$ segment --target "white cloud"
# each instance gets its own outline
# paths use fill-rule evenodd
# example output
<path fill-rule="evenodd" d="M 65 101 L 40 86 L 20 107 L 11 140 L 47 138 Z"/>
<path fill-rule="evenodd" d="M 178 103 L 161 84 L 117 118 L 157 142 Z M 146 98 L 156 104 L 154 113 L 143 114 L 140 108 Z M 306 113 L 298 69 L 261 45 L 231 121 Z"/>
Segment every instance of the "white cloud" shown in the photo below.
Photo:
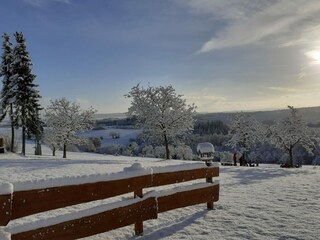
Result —
<path fill-rule="evenodd" d="M 294 88 L 278 87 L 268 87 L 265 89 L 278 92 L 287 92 L 289 93 L 300 92 L 303 90 Z"/>
<path fill-rule="evenodd" d="M 25 2 L 29 4 L 34 6 L 39 7 L 46 3 L 52 2 L 56 2 L 68 4 L 71 4 L 71 0 L 22 0 Z"/>
<path fill-rule="evenodd" d="M 187 0 L 188 6 L 192 8 L 194 12 L 209 14 L 215 17 L 226 20 L 226 26 L 221 30 L 212 38 L 202 45 L 199 53 L 207 52 L 225 48 L 241 46 L 249 44 L 255 44 L 272 39 L 273 42 L 275 39 L 283 40 L 282 46 L 294 44 L 301 42 L 301 35 L 304 31 L 306 26 L 301 23 L 312 24 L 307 26 L 309 30 L 318 25 L 316 21 L 312 21 L 320 11 L 320 2 L 317 0 L 283 0 L 279 1 L 255 0 L 232 0 L 228 1 L 222 0 L 213 1 L 209 0 Z M 293 31 L 295 37 L 288 33 Z M 299 29 L 294 28 L 299 27 L 300 23 L 303 26 Z M 287 39 L 286 35 L 289 35 L 291 39 Z M 313 34 L 312 30 L 309 34 Z"/>

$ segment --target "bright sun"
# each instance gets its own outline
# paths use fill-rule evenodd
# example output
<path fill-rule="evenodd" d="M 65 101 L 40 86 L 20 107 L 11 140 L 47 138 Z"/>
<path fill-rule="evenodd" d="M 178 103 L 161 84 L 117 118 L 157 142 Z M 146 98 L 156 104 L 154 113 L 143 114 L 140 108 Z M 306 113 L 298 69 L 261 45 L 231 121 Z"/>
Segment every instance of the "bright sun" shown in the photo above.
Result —
<path fill-rule="evenodd" d="M 307 56 L 311 59 L 314 61 L 311 63 L 316 64 L 320 64 L 320 50 L 311 50 L 313 51 L 306 52 L 306 56 Z"/>

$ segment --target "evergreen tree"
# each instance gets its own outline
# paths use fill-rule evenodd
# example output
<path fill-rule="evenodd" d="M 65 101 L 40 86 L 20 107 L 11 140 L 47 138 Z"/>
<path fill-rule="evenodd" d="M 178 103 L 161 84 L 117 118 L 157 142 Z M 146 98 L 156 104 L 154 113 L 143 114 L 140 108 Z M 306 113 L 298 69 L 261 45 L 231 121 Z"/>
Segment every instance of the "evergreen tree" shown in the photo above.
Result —
<path fill-rule="evenodd" d="M 6 33 L 4 33 L 2 37 L 3 37 L 3 44 L 2 46 L 3 52 L 0 71 L 0 76 L 4 77 L 2 81 L 3 85 L 0 98 L 1 98 L 1 105 L 0 107 L 2 111 L 1 110 L 0 120 L 3 120 L 5 118 L 9 110 L 9 114 L 11 122 L 11 144 L 10 149 L 12 153 L 14 150 L 14 126 L 13 105 L 14 97 L 13 88 L 13 84 L 11 83 L 12 69 L 11 70 L 13 59 L 13 53 L 12 44 L 10 41 L 10 36 Z"/>
<path fill-rule="evenodd" d="M 14 85 L 15 111 L 15 120 L 16 126 L 22 128 L 22 154 L 25 155 L 25 151 L 26 137 L 27 131 L 31 131 L 35 133 L 36 126 L 40 125 L 39 111 L 41 110 L 39 102 L 40 97 L 39 92 L 36 88 L 39 87 L 33 83 L 37 75 L 32 74 L 32 63 L 31 59 L 27 50 L 26 43 L 25 39 L 22 33 L 16 32 L 14 35 L 17 43 L 13 51 L 12 75 L 10 80 Z"/>

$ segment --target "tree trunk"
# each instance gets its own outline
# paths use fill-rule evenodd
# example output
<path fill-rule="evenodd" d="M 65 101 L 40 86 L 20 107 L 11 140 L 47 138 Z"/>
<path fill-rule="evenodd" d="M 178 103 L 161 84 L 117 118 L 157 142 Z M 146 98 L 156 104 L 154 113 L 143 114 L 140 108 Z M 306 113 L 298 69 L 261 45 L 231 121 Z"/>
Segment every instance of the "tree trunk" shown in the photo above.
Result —
<path fill-rule="evenodd" d="M 53 147 L 52 152 L 53 156 L 55 156 L 55 153 L 56 149 L 57 148 Z"/>
<path fill-rule="evenodd" d="M 63 146 L 63 158 L 66 158 L 66 149 L 67 147 L 65 143 Z"/>
<path fill-rule="evenodd" d="M 293 167 L 293 148 L 291 145 L 288 152 L 289 152 L 289 159 L 288 163 L 289 167 Z"/>
<path fill-rule="evenodd" d="M 166 152 L 166 159 L 170 159 L 170 152 L 169 148 L 168 139 L 166 133 L 164 133 L 163 138 L 164 136 L 164 141 Z"/>
<path fill-rule="evenodd" d="M 26 152 L 26 148 L 25 150 L 26 146 L 26 130 L 24 124 L 22 127 L 22 155 L 25 156 Z"/>
<path fill-rule="evenodd" d="M 14 127 L 13 112 L 13 105 L 11 102 L 10 107 L 10 113 L 11 129 L 11 144 L 10 148 L 11 152 L 15 152 L 14 146 L 14 142 L 15 134 Z"/>
<path fill-rule="evenodd" d="M 40 140 L 36 140 L 36 141 L 35 155 L 42 155 L 41 142 Z"/>

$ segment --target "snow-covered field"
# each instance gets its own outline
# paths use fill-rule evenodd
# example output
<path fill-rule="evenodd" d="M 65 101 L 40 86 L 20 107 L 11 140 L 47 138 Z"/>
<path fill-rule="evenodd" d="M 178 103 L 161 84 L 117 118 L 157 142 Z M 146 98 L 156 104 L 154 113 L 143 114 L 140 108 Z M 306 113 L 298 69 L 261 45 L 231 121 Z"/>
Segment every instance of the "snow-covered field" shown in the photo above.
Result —
<path fill-rule="evenodd" d="M 108 145 L 121 145 L 125 146 L 129 143 L 130 139 L 136 139 L 138 136 L 142 131 L 141 129 L 131 129 L 111 128 L 107 128 L 104 130 L 91 130 L 80 134 L 80 136 L 87 138 L 92 137 L 102 138 L 102 147 Z M 111 131 L 120 134 L 120 138 L 113 139 L 110 135 Z"/>
<path fill-rule="evenodd" d="M 144 222 L 144 236 L 134 236 L 134 226 L 129 226 L 98 235 L 86 238 L 94 240 L 117 239 L 260 239 L 319 239 L 320 233 L 320 167 L 304 166 L 299 169 L 283 169 L 276 165 L 262 165 L 254 168 L 224 166 L 220 166 L 220 199 L 215 205 L 215 210 L 208 211 L 205 204 L 175 210 L 160 214 L 158 219 Z M 49 149 L 43 148 L 44 155 L 37 157 L 31 155 L 33 145 L 28 145 L 29 154 L 25 157 L 9 154 L 0 155 L 0 182 L 10 182 L 17 186 L 27 182 L 41 181 L 43 179 L 52 179 L 118 172 L 138 161 L 144 167 L 175 165 L 185 163 L 181 161 L 167 161 L 155 159 L 115 156 L 81 153 L 68 153 L 68 159 L 61 159 L 62 154 L 58 152 L 56 157 L 52 157 Z M 9 230 L 40 219 L 45 220 L 54 215 L 58 215 L 72 210 L 72 207 L 65 210 L 53 211 L 49 214 L 43 213 L 36 216 L 11 221 L 8 226 Z M 101 200 L 91 204 L 101 204 Z"/>

